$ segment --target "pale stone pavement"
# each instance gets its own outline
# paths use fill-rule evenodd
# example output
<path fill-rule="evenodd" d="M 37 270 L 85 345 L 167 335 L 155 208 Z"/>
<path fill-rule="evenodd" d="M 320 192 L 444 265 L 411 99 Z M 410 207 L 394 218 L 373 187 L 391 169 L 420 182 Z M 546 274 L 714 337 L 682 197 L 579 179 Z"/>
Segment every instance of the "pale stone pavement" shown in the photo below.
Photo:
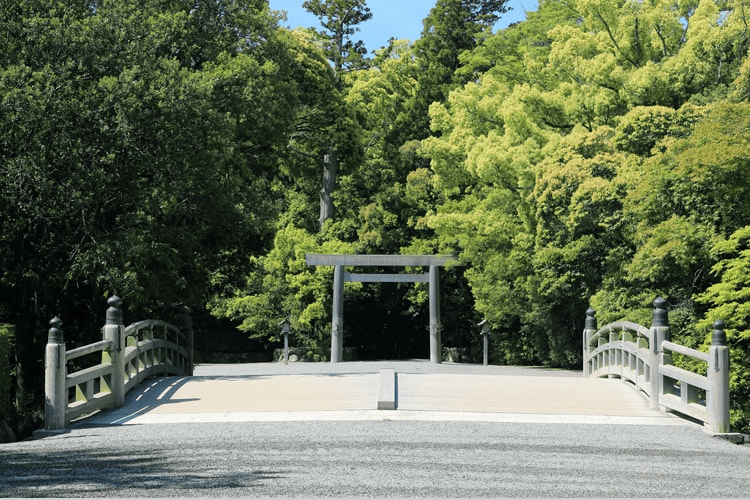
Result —
<path fill-rule="evenodd" d="M 277 363 L 197 366 L 193 377 L 173 377 L 149 381 L 128 395 L 124 408 L 103 412 L 86 420 L 87 424 L 125 424 L 307 420 L 447 420 L 564 423 L 671 425 L 692 425 L 679 418 L 651 409 L 646 400 L 627 384 L 614 379 L 583 379 L 581 372 L 533 368 L 448 364 L 435 365 L 424 361 L 391 362 L 311 363 L 285 365 Z M 396 372 L 395 390 L 396 410 L 378 410 L 379 372 L 389 368 Z"/>

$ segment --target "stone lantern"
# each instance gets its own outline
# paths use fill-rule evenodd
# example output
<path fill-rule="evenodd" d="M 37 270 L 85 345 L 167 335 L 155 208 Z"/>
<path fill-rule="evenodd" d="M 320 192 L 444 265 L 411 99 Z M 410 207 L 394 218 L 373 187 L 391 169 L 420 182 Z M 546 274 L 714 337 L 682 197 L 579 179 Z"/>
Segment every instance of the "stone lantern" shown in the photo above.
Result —
<path fill-rule="evenodd" d="M 291 323 L 287 317 L 278 324 L 282 327 L 282 332 L 281 332 L 284 336 L 284 360 L 285 364 L 288 364 L 289 356 L 289 347 L 288 338 L 291 331 Z"/>
<path fill-rule="evenodd" d="M 482 321 L 476 325 L 481 327 L 481 331 L 480 333 L 483 337 L 483 364 L 486 366 L 488 363 L 488 338 L 491 331 L 491 327 L 488 321 L 486 319 Z"/>

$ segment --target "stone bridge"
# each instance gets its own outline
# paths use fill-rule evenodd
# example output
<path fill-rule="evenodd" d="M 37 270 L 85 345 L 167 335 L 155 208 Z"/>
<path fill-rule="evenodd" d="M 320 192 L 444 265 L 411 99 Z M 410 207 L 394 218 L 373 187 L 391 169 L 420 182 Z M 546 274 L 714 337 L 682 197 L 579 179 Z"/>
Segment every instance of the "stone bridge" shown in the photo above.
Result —
<path fill-rule="evenodd" d="M 381 497 L 620 496 L 746 497 L 750 492 L 750 448 L 729 441 L 743 443 L 747 436 L 728 433 L 728 354 L 721 322 L 717 322 L 707 354 L 672 343 L 663 299 L 657 299 L 651 328 L 623 321 L 597 328 L 594 310 L 586 311 L 583 372 L 534 368 L 470 365 L 425 361 L 212 365 L 192 365 L 192 323 L 184 310 L 180 327 L 151 319 L 124 327 L 118 298 L 111 298 L 102 342 L 66 351 L 60 319 L 53 320 L 46 352 L 47 424 L 34 441 L 0 446 L 0 491 L 6 496 L 176 496 Z M 706 363 L 705 375 L 672 365 L 671 352 Z M 68 374 L 68 360 L 99 355 L 101 363 Z"/>

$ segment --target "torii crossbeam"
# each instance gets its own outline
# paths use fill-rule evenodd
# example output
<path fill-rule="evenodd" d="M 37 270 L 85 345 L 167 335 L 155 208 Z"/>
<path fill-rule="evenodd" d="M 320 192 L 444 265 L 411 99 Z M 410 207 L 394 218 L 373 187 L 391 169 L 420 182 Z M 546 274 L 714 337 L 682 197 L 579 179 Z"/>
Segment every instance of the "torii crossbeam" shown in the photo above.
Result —
<path fill-rule="evenodd" d="M 429 282 L 429 302 L 430 362 L 441 363 L 441 339 L 439 285 L 439 268 L 449 263 L 459 263 L 454 256 L 407 255 L 352 255 L 306 254 L 306 264 L 314 266 L 334 266 L 333 307 L 331 350 L 331 363 L 341 362 L 343 355 L 343 295 L 344 282 Z M 344 271 L 344 266 L 350 266 L 429 267 L 429 273 L 413 274 L 351 274 Z"/>

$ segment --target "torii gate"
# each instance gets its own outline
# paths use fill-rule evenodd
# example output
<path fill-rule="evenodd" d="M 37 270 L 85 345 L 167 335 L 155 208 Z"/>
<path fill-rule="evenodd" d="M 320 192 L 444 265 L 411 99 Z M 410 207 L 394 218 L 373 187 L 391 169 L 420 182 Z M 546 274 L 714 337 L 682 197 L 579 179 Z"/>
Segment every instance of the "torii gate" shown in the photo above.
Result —
<path fill-rule="evenodd" d="M 343 300 L 344 282 L 429 282 L 429 306 L 430 362 L 441 363 L 441 346 L 439 284 L 439 268 L 448 263 L 458 263 L 457 259 L 452 256 L 406 255 L 354 255 L 306 254 L 306 263 L 313 266 L 328 265 L 335 266 L 334 272 L 331 351 L 331 363 L 341 362 L 343 355 Z M 401 274 L 354 274 L 343 271 L 345 266 L 390 266 L 394 267 L 419 266 L 429 267 L 429 272 L 418 274 L 411 273 Z"/>

